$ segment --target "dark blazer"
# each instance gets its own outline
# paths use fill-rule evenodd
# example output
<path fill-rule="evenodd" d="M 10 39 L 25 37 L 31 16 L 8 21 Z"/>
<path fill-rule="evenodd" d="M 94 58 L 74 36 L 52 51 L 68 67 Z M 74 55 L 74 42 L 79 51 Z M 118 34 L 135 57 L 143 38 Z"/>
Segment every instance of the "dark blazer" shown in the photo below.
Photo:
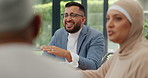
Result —
<path fill-rule="evenodd" d="M 103 57 L 106 53 L 104 49 L 105 49 L 105 45 L 104 38 L 102 33 L 88 26 L 86 26 L 84 25 L 82 29 L 78 38 L 77 47 L 77 54 L 79 55 L 79 59 L 78 64 L 79 62 L 79 68 L 84 70 L 93 69 L 95 70 L 96 69 L 101 66 L 101 61 Z M 51 41 L 49 45 L 53 45 L 63 49 L 66 49 L 67 50 L 68 33 L 64 28 L 63 28 L 59 29 L 55 32 L 55 33 L 51 40 Z M 52 55 L 47 53 L 48 52 L 43 52 L 43 55 L 47 55 L 45 56 Z M 60 58 L 62 59 L 61 56 Z"/>

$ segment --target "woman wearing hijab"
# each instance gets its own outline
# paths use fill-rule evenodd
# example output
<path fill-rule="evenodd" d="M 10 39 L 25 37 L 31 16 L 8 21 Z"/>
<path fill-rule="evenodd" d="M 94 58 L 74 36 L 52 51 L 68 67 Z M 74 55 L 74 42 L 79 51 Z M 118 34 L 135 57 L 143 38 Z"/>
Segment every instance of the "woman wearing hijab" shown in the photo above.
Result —
<path fill-rule="evenodd" d="M 107 18 L 107 27 L 106 25 L 108 35 L 110 41 L 117 43 L 121 46 L 120 47 L 114 55 L 108 60 L 97 70 L 89 70 L 83 71 L 84 77 L 87 78 L 148 78 L 148 42 L 142 35 L 143 26 L 144 22 L 143 10 L 141 6 L 137 1 L 133 0 L 120 0 L 116 2 L 111 6 L 110 6 L 109 10 L 108 10 L 106 18 Z"/>

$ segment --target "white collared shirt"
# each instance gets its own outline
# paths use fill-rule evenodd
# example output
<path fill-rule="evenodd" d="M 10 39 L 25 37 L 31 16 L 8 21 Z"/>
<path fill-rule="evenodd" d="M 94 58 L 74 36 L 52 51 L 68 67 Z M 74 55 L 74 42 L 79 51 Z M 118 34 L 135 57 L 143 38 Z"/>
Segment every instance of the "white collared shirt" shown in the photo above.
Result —
<path fill-rule="evenodd" d="M 71 34 L 70 32 L 68 36 L 67 49 L 70 53 L 72 57 L 72 62 L 69 62 L 66 60 L 67 63 L 70 64 L 75 67 L 76 67 L 80 66 L 78 65 L 79 57 L 77 53 L 77 44 L 79 35 L 82 29 L 82 27 L 78 32 Z"/>

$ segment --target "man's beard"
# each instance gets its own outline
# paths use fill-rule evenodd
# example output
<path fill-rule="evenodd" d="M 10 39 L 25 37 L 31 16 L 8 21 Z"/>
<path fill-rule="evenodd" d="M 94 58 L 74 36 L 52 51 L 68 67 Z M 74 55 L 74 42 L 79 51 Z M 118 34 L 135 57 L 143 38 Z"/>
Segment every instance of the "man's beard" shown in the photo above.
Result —
<path fill-rule="evenodd" d="M 74 26 L 72 30 L 67 30 L 65 26 L 64 27 L 66 31 L 70 33 L 74 33 L 78 32 L 81 28 L 81 23 L 80 22 L 75 25 Z"/>

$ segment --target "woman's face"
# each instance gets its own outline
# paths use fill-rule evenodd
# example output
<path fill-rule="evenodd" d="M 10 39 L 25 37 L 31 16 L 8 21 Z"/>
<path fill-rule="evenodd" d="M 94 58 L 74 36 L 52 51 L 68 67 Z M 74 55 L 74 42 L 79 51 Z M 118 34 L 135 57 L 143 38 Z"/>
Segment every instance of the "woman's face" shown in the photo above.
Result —
<path fill-rule="evenodd" d="M 106 27 L 107 29 L 107 33 L 110 41 L 121 44 L 125 41 L 128 36 L 130 30 L 131 24 L 128 20 L 125 15 L 120 12 L 116 10 L 109 10 L 107 13 L 107 17 L 106 15 L 107 21 Z"/>

